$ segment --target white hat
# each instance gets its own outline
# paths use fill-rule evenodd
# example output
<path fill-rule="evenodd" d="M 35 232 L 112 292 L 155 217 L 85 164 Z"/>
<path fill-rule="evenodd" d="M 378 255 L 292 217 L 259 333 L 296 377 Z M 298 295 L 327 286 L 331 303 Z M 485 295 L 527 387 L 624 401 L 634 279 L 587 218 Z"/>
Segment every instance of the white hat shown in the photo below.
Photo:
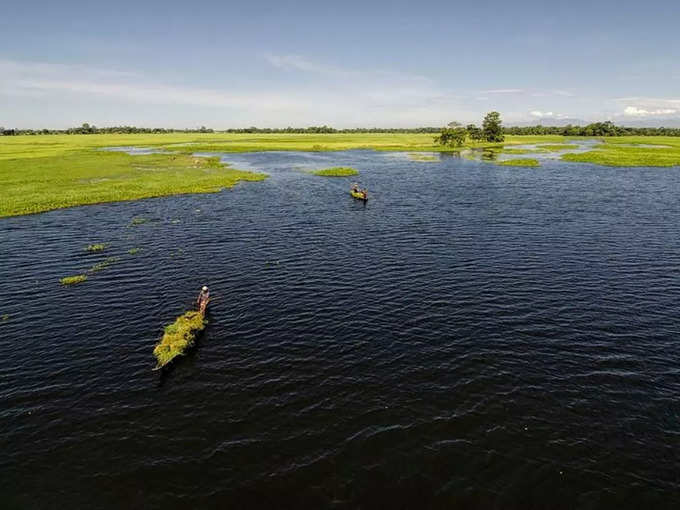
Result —
<path fill-rule="evenodd" d="M 208 287 L 207 286 L 203 286 L 202 289 L 204 291 L 208 291 Z"/>

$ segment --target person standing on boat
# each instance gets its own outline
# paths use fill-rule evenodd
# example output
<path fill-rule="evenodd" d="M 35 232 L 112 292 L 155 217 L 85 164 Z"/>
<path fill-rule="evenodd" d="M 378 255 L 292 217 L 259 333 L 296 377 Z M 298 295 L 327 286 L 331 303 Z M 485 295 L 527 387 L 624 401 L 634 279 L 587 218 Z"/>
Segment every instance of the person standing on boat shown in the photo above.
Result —
<path fill-rule="evenodd" d="M 208 303 L 210 296 L 209 290 L 207 286 L 203 286 L 198 296 L 197 301 L 197 305 L 201 313 L 204 313 Z"/>

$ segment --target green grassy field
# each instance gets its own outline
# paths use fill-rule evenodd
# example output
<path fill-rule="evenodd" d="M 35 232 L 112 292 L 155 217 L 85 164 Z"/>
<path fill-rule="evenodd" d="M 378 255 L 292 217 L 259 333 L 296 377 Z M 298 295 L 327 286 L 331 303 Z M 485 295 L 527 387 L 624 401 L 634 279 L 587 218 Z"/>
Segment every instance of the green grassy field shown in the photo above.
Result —
<path fill-rule="evenodd" d="M 219 163 L 218 158 L 203 158 L 191 156 L 195 152 L 301 151 L 334 151 L 354 149 L 370 149 L 387 151 L 422 152 L 443 152 L 451 149 L 434 144 L 432 134 L 280 134 L 175 133 L 171 134 L 95 135 L 53 135 L 0 137 L 0 217 L 27 214 L 80 205 L 155 197 L 177 194 L 215 192 L 244 180 L 262 180 L 266 175 L 232 169 Z M 680 165 L 680 137 L 618 137 L 607 139 L 593 150 L 584 153 L 563 155 L 564 160 L 618 166 L 667 166 Z M 507 136 L 504 144 L 488 143 L 471 144 L 468 148 L 492 148 L 509 153 L 523 153 L 522 149 L 513 150 L 512 146 L 522 144 L 564 144 L 568 139 L 561 136 Z M 132 156 L 121 152 L 100 151 L 96 149 L 118 146 L 150 147 L 169 151 L 170 153 Z M 667 146 L 663 148 L 637 147 L 641 144 L 657 144 Z"/>
<path fill-rule="evenodd" d="M 614 137 L 602 139 L 603 143 L 596 146 L 594 150 L 582 153 L 562 155 L 562 159 L 566 161 L 591 163 L 608 166 L 656 166 L 661 167 L 680 166 L 680 137 L 641 137 L 628 136 L 624 137 Z M 644 147 L 647 145 L 658 145 L 664 147 Z"/>
<path fill-rule="evenodd" d="M 221 164 L 217 158 L 196 158 L 181 154 L 170 155 L 160 154 L 133 156 L 119 152 L 80 150 L 62 151 L 50 156 L 35 157 L 29 153 L 26 157 L 0 159 L 0 216 L 9 216 L 41 212 L 71 206 L 154 197 L 176 194 L 216 192 L 223 188 L 232 186 L 241 180 L 262 180 L 266 175 L 230 169 Z"/>

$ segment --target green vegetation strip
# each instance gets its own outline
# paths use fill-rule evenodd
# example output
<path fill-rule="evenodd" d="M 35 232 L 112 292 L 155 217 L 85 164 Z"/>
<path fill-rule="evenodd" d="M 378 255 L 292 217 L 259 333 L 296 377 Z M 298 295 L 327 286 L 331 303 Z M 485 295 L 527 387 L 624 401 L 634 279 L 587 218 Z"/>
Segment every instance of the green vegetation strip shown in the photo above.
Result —
<path fill-rule="evenodd" d="M 439 161 L 439 157 L 433 155 L 414 153 L 409 153 L 408 155 L 409 159 L 414 160 L 412 161 L 427 162 L 434 162 Z"/>
<path fill-rule="evenodd" d="M 503 149 L 498 151 L 499 153 L 515 155 L 520 155 L 534 153 L 539 152 L 543 152 L 538 150 L 532 149 L 525 149 L 509 148 L 505 148 Z"/>
<path fill-rule="evenodd" d="M 538 146 L 538 147 L 547 151 L 551 151 L 552 152 L 573 149 L 577 149 L 579 146 L 572 144 L 546 144 Z"/>
<path fill-rule="evenodd" d="M 540 166 L 538 160 L 529 158 L 523 159 L 517 158 L 519 159 L 513 159 L 497 162 L 495 163 L 501 166 L 509 166 L 530 167 L 536 167 Z"/>
<path fill-rule="evenodd" d="M 342 177 L 347 176 L 358 175 L 359 173 L 356 169 L 349 167 L 330 167 L 332 168 L 321 169 L 310 172 L 315 175 L 321 176 L 332 177 Z"/>
<path fill-rule="evenodd" d="M 157 360 L 157 364 L 156 369 L 161 368 L 169 363 L 175 358 L 185 353 L 194 344 L 197 334 L 204 329 L 207 323 L 202 313 L 195 311 L 189 311 L 176 319 L 174 323 L 166 326 L 164 334 L 161 340 L 155 347 L 153 353 Z"/>
<path fill-rule="evenodd" d="M 65 286 L 74 285 L 85 281 L 88 279 L 87 275 L 83 274 L 79 275 L 66 277 L 60 279 L 60 283 Z"/>

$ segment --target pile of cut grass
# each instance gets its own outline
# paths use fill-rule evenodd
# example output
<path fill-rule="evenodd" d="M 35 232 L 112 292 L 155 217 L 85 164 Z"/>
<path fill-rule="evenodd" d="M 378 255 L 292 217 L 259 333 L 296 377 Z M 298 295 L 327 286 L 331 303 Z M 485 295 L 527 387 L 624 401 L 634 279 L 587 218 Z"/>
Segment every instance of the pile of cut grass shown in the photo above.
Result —
<path fill-rule="evenodd" d="M 197 311 L 189 311 L 176 319 L 174 323 L 166 326 L 164 334 L 161 340 L 155 347 L 153 353 L 157 360 L 156 370 L 165 366 L 175 358 L 185 353 L 188 349 L 194 345 L 196 336 L 204 329 L 207 324 L 203 314 Z"/>
<path fill-rule="evenodd" d="M 315 175 L 321 176 L 332 177 L 341 177 L 357 175 L 360 173 L 356 169 L 349 167 L 330 167 L 332 168 L 321 169 L 310 172 Z"/>
<path fill-rule="evenodd" d="M 89 252 L 99 252 L 105 250 L 108 246 L 108 244 L 104 243 L 98 243 L 94 244 L 91 244 L 87 246 L 86 250 Z"/>
<path fill-rule="evenodd" d="M 538 160 L 530 158 L 519 158 L 517 159 L 513 159 L 496 162 L 497 165 L 504 166 L 532 167 L 536 167 L 540 166 Z"/>
<path fill-rule="evenodd" d="M 74 285 L 85 281 L 88 279 L 87 275 L 83 274 L 79 274 L 81 275 L 69 276 L 71 277 L 65 277 L 60 279 L 60 283 L 65 286 Z"/>

